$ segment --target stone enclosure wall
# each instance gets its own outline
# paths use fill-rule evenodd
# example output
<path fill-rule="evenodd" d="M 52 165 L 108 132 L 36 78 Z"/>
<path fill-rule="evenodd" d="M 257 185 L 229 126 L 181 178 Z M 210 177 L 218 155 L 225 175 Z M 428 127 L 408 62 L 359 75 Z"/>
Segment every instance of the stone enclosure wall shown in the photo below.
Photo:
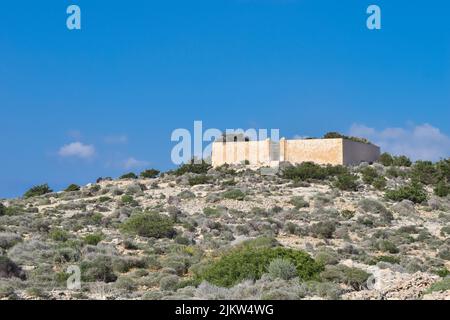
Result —
<path fill-rule="evenodd" d="M 373 162 L 379 159 L 380 153 L 380 148 L 372 144 L 362 143 L 340 138 L 334 139 L 313 139 L 291 140 L 282 139 L 278 142 L 274 142 L 269 139 L 262 141 L 242 141 L 214 142 L 212 146 L 212 165 L 216 167 L 226 163 L 231 164 L 241 164 L 247 161 L 251 165 L 272 165 L 277 164 L 282 161 L 287 161 L 291 163 L 312 162 L 325 165 L 348 165 L 357 164 L 363 162 Z"/>

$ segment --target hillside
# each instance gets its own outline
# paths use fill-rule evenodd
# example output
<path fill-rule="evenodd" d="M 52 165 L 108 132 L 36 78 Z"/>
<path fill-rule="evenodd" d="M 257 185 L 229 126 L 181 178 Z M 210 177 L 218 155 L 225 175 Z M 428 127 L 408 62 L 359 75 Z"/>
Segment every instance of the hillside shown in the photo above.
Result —
<path fill-rule="evenodd" d="M 101 179 L 84 187 L 71 186 L 70 191 L 54 192 L 38 188 L 23 198 L 2 200 L 0 210 L 0 299 L 11 299 L 450 299 L 450 204 L 449 189 L 450 160 L 434 164 L 424 162 L 412 163 L 387 160 L 383 164 L 364 164 L 354 167 L 321 167 L 311 164 L 294 167 L 286 166 L 276 176 L 261 175 L 259 169 L 246 166 L 212 168 L 190 165 L 150 178 L 125 176 L 120 179 Z M 81 290 L 70 290 L 66 288 L 67 268 L 72 265 L 81 267 Z"/>

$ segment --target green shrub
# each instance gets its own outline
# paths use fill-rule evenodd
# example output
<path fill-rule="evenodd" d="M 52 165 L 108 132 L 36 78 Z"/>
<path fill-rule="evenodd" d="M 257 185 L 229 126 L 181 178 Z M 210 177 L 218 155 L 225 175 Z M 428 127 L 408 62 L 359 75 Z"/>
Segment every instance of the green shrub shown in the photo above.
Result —
<path fill-rule="evenodd" d="M 99 256 L 92 260 L 84 261 L 80 265 L 82 281 L 89 282 L 93 282 L 100 281 L 108 283 L 113 282 L 117 280 L 117 276 L 114 274 L 112 266 L 112 261 L 111 257 L 107 256 Z"/>
<path fill-rule="evenodd" d="M 446 278 L 433 284 L 427 291 L 427 293 L 438 292 L 450 290 L 450 277 L 448 277 Z"/>
<path fill-rule="evenodd" d="M 438 182 L 438 171 L 435 166 L 431 161 L 417 161 L 413 166 L 411 171 L 411 175 L 412 179 L 426 185 L 430 185 L 435 184 Z"/>
<path fill-rule="evenodd" d="M 321 166 L 312 162 L 304 162 L 295 166 L 288 167 L 283 170 L 283 177 L 287 179 L 299 180 L 303 181 L 314 180 L 324 180 L 337 175 L 344 174 L 348 173 L 348 169 L 343 166 L 330 166 L 332 165 L 325 166 Z"/>
<path fill-rule="evenodd" d="M 355 215 L 355 211 L 350 210 L 346 209 L 345 209 L 341 211 L 340 214 L 343 218 L 348 220 L 353 218 Z"/>
<path fill-rule="evenodd" d="M 216 217 L 221 215 L 223 211 L 222 209 L 216 208 L 206 207 L 203 209 L 203 213 L 207 216 L 216 216 Z"/>
<path fill-rule="evenodd" d="M 192 162 L 185 164 L 182 165 L 174 171 L 174 175 L 180 176 L 186 173 L 206 174 L 211 167 L 211 165 L 202 160 L 201 163 L 194 163 L 194 159 L 190 161 Z"/>
<path fill-rule="evenodd" d="M 222 182 L 222 186 L 234 186 L 238 183 L 234 180 L 234 177 L 233 179 L 225 180 Z"/>
<path fill-rule="evenodd" d="M 303 162 L 303 163 L 284 169 L 283 176 L 288 179 L 310 180 L 311 179 L 319 180 L 323 180 L 327 177 L 326 172 L 323 167 L 312 162 Z"/>
<path fill-rule="evenodd" d="M 204 174 L 200 174 L 202 175 L 192 176 L 194 177 L 189 177 L 188 181 L 190 185 L 191 186 L 203 184 L 207 184 L 210 182 L 211 178 L 208 176 Z"/>
<path fill-rule="evenodd" d="M 385 189 L 387 185 L 387 181 L 385 177 L 381 176 L 380 176 L 376 178 L 375 179 L 372 184 L 374 188 L 381 191 Z"/>
<path fill-rule="evenodd" d="M 52 240 L 60 242 L 64 242 L 68 240 L 70 235 L 69 234 L 69 233 L 62 229 L 57 228 L 52 230 L 51 230 L 49 235 Z"/>
<path fill-rule="evenodd" d="M 310 226 L 310 232 L 313 236 L 318 237 L 324 239 L 331 239 L 336 229 L 336 225 L 334 222 L 330 221 L 320 221 Z"/>
<path fill-rule="evenodd" d="M 195 276 L 200 280 L 205 280 L 213 284 L 224 287 L 230 287 L 246 279 L 259 279 L 266 271 L 271 262 L 277 258 L 281 258 L 289 261 L 295 265 L 297 270 L 297 276 L 303 280 L 307 280 L 317 278 L 318 274 L 323 270 L 323 266 L 316 262 L 305 252 L 280 247 L 272 248 L 257 248 L 246 245 L 231 250 L 209 265 Z"/>
<path fill-rule="evenodd" d="M 1 202 L 0 204 L 0 216 L 6 215 L 7 213 L 7 209 Z"/>
<path fill-rule="evenodd" d="M 135 206 L 139 205 L 137 204 L 139 203 L 135 200 L 134 200 L 133 196 L 129 195 L 123 195 L 121 198 L 121 202 L 126 205 Z"/>
<path fill-rule="evenodd" d="M 124 174 L 118 178 L 122 180 L 127 179 L 137 179 L 138 177 L 135 173 L 131 172 L 129 173 Z"/>
<path fill-rule="evenodd" d="M 179 277 L 175 275 L 168 275 L 163 277 L 162 277 L 159 282 L 161 290 L 174 291 L 178 288 L 179 281 Z"/>
<path fill-rule="evenodd" d="M 379 175 L 376 170 L 372 167 L 368 167 L 370 166 L 364 168 L 360 171 L 362 175 L 362 180 L 367 184 L 371 184 L 373 183 L 375 179 L 379 177 Z"/>
<path fill-rule="evenodd" d="M 339 189 L 345 191 L 357 191 L 358 187 L 358 176 L 354 174 L 346 173 L 347 174 L 342 174 L 338 175 L 334 183 L 334 186 Z"/>
<path fill-rule="evenodd" d="M 155 178 L 160 174 L 160 171 L 155 169 L 149 169 L 140 173 L 140 176 L 143 178 L 148 178 L 146 179 Z"/>
<path fill-rule="evenodd" d="M 399 250 L 396 245 L 392 242 L 388 240 L 379 240 L 376 244 L 376 248 L 381 251 L 384 252 L 388 252 L 392 254 L 396 254 L 399 253 Z"/>
<path fill-rule="evenodd" d="M 450 158 L 448 159 L 443 159 L 436 163 L 436 167 L 438 172 L 438 176 L 440 180 L 445 180 L 450 182 Z"/>
<path fill-rule="evenodd" d="M 176 233 L 173 227 L 173 221 L 167 217 L 154 212 L 147 212 L 143 213 L 138 213 L 133 215 L 123 222 L 119 229 L 126 234 L 138 235 L 144 237 L 164 238 L 165 237 L 172 238 Z"/>
<path fill-rule="evenodd" d="M 370 143 L 367 139 L 363 138 L 356 137 L 343 135 L 337 132 L 328 132 L 322 137 L 325 139 L 329 139 L 340 138 L 349 140 L 362 143 L 368 144 Z"/>
<path fill-rule="evenodd" d="M 449 195 L 450 193 L 450 184 L 446 183 L 445 181 L 441 180 L 436 185 L 434 189 L 434 194 L 440 197 L 445 197 Z"/>
<path fill-rule="evenodd" d="M 321 276 L 324 280 L 336 282 L 343 283 L 350 286 L 355 290 L 361 290 L 365 285 L 370 275 L 366 272 L 360 269 L 348 267 L 343 265 L 339 265 L 335 266 L 330 264 L 321 274 Z"/>
<path fill-rule="evenodd" d="M 79 186 L 75 184 L 71 184 L 63 191 L 67 192 L 71 192 L 78 191 L 80 190 L 80 186 Z"/>
<path fill-rule="evenodd" d="M 384 152 L 386 153 L 381 154 L 378 161 L 384 166 L 392 166 L 394 162 L 394 160 L 393 156 L 388 153 Z"/>
<path fill-rule="evenodd" d="M 447 268 L 443 267 L 445 268 L 436 269 L 438 270 L 433 270 L 433 274 L 434 273 L 439 276 L 443 278 L 444 278 L 450 275 L 450 271 Z"/>
<path fill-rule="evenodd" d="M 239 189 L 230 189 L 232 190 L 228 190 L 222 193 L 223 198 L 228 199 L 238 200 L 243 201 L 246 195 L 246 194 Z"/>
<path fill-rule="evenodd" d="M 413 182 L 408 185 L 399 188 L 394 190 L 388 190 L 385 194 L 386 198 L 395 201 L 409 200 L 415 203 L 421 203 L 427 200 L 427 195 L 422 185 L 416 182 Z"/>
<path fill-rule="evenodd" d="M 49 193 L 53 192 L 53 190 L 47 185 L 49 184 L 44 184 L 42 185 L 38 185 L 31 188 L 24 194 L 24 198 L 28 198 L 32 197 L 39 196 Z"/>
<path fill-rule="evenodd" d="M 295 196 L 290 199 L 289 203 L 295 206 L 296 209 L 304 208 L 309 207 L 309 203 L 307 201 L 306 202 L 302 196 Z"/>
<path fill-rule="evenodd" d="M 396 257 L 392 256 L 380 255 L 382 256 L 378 256 L 370 260 L 369 263 L 371 265 L 375 265 L 379 262 L 385 262 L 393 264 L 398 264 L 400 263 L 400 259 Z"/>
<path fill-rule="evenodd" d="M 407 157 L 403 155 L 401 156 L 397 156 L 393 158 L 393 164 L 394 166 L 403 167 L 410 167 L 412 164 L 411 160 Z"/>
<path fill-rule="evenodd" d="M 270 277 L 273 279 L 279 278 L 285 280 L 289 280 L 297 276 L 297 269 L 295 265 L 289 260 L 281 258 L 277 258 L 270 262 L 269 267 L 268 265 L 267 271 Z"/>
<path fill-rule="evenodd" d="M 100 231 L 99 233 L 95 233 L 87 235 L 83 238 L 83 242 L 86 244 L 90 245 L 94 245 L 94 246 L 98 244 L 99 242 L 103 240 L 104 236 Z"/>
<path fill-rule="evenodd" d="M 104 203 L 112 200 L 112 198 L 107 196 L 102 196 L 98 198 L 98 202 L 100 203 Z"/>

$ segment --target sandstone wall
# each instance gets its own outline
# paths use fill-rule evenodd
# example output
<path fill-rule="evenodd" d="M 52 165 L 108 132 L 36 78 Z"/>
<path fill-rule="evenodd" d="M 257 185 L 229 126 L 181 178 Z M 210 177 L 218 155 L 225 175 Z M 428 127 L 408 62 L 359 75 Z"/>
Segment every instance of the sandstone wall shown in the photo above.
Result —
<path fill-rule="evenodd" d="M 281 140 L 280 146 L 282 155 L 280 161 L 287 161 L 292 163 L 313 162 L 320 164 L 330 164 L 334 165 L 343 164 L 343 146 L 342 139 L 306 139 L 302 140 Z M 283 156 L 283 150 L 284 152 L 284 159 Z"/>
<path fill-rule="evenodd" d="M 212 146 L 212 166 L 219 166 L 226 163 L 231 164 L 241 164 L 247 159 L 251 165 L 267 165 L 270 161 L 270 140 L 265 140 L 263 141 L 250 141 L 228 142 L 225 143 L 221 142 L 214 142 Z"/>
<path fill-rule="evenodd" d="M 315 139 L 289 140 L 281 139 L 279 143 L 279 156 L 276 152 L 278 159 L 271 159 L 271 143 L 269 139 L 262 141 L 214 142 L 212 146 L 212 166 L 219 166 L 226 163 L 231 164 L 241 164 L 248 159 L 250 165 L 269 165 L 279 161 L 287 161 L 292 163 L 313 162 L 324 165 L 328 164 L 335 165 L 344 165 L 357 164 L 361 162 L 374 162 L 380 157 L 380 148 L 371 144 L 367 144 L 338 138 L 336 139 Z M 272 152 L 272 158 L 274 158 L 274 152 Z"/>

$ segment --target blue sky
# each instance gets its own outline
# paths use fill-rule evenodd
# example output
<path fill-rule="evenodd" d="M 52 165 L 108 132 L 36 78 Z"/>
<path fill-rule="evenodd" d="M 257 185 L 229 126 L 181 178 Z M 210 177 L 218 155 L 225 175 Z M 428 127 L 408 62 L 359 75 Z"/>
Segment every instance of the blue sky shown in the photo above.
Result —
<path fill-rule="evenodd" d="M 319 136 L 328 131 L 338 131 L 370 137 L 388 151 L 433 159 L 450 156 L 450 8 L 449 1 L 277 0 L 212 0 L 119 1 L 107 2 L 98 0 L 46 1 L 5 1 L 0 3 L 0 105 L 2 133 L 0 137 L 0 198 L 21 195 L 29 186 L 47 182 L 57 191 L 71 183 L 86 184 L 101 176 L 113 176 L 150 167 L 166 170 L 173 167 L 169 154 L 174 144 L 169 138 L 175 128 L 193 129 L 193 120 L 202 120 L 205 128 L 280 128 L 282 137 Z M 69 31 L 66 27 L 66 8 L 71 4 L 79 5 L 82 12 L 82 31 Z M 382 12 L 382 30 L 371 31 L 366 28 L 366 8 L 371 4 L 380 5 Z"/>

